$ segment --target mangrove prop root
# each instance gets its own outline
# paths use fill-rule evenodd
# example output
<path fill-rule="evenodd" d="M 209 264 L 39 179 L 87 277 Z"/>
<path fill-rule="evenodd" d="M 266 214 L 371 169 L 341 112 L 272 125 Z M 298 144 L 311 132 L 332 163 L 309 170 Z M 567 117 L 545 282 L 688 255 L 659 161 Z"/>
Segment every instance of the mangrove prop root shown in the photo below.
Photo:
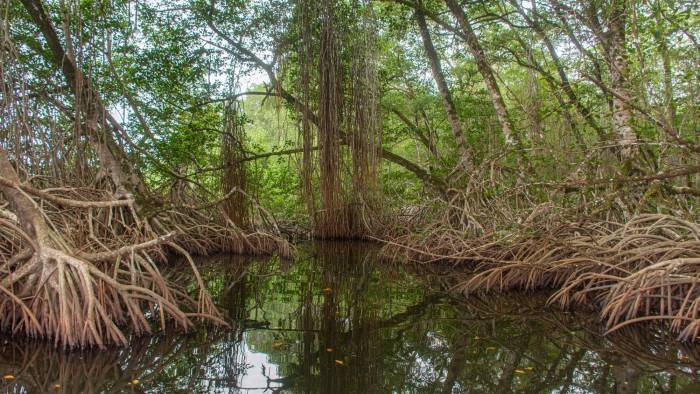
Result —
<path fill-rule="evenodd" d="M 135 210 L 128 206 L 95 207 L 72 203 L 68 209 L 63 202 L 78 199 L 64 197 L 73 191 L 65 187 L 60 197 L 44 200 L 38 194 L 4 192 L 25 203 L 26 210 L 33 211 L 38 232 L 29 233 L 23 215 L 4 215 L 0 220 L 0 330 L 14 335 L 50 339 L 56 345 L 71 347 L 127 345 L 127 337 L 151 332 L 153 322 L 158 321 L 162 327 L 187 329 L 193 326 L 193 319 L 226 325 L 206 289 L 188 252 L 208 254 L 220 251 L 261 254 L 276 251 L 283 256 L 291 256 L 292 251 L 288 243 L 279 237 L 260 230 L 248 233 L 196 212 L 161 212 L 149 221 L 137 218 Z M 174 283 L 162 275 L 159 267 L 173 251 L 185 256 L 193 273 L 190 278 L 196 289 L 192 292 L 185 289 L 186 283 Z M 109 201 L 104 192 L 94 191 L 95 200 Z"/>
<path fill-rule="evenodd" d="M 600 316 L 609 333 L 633 324 L 647 322 L 660 322 L 676 333 L 679 340 L 692 341 L 700 335 L 700 226 L 691 221 L 672 216 L 659 214 L 640 214 L 629 219 L 626 223 L 600 222 L 563 224 L 544 230 L 524 231 L 499 238 L 492 234 L 469 238 L 458 232 L 441 232 L 422 238 L 406 235 L 385 241 L 383 257 L 406 260 L 424 263 L 435 262 L 447 262 L 464 266 L 470 271 L 452 284 L 452 290 L 465 294 L 514 290 L 532 291 L 542 289 L 555 289 L 548 303 L 566 308 L 576 304 L 595 305 L 600 311 Z"/>

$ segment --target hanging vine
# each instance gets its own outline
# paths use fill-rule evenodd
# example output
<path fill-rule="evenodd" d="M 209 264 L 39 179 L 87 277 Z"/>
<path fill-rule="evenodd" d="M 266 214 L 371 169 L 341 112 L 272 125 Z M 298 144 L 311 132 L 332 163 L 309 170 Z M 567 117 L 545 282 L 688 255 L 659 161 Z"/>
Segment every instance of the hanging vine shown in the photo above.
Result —
<path fill-rule="evenodd" d="M 317 2 L 303 0 L 298 3 L 300 44 L 298 51 L 299 61 L 299 86 L 303 103 L 301 126 L 304 155 L 302 165 L 302 187 L 313 221 L 315 236 L 322 238 L 359 238 L 365 235 L 370 224 L 365 215 L 365 208 L 376 185 L 377 154 L 381 137 L 377 106 L 377 83 L 374 54 L 374 32 L 372 16 L 367 2 L 354 1 L 351 5 L 332 0 Z M 315 208 L 312 165 L 315 161 L 319 170 L 318 192 L 319 210 Z M 315 123 L 320 151 L 316 161 L 311 150 L 313 138 L 312 123 Z M 315 109 L 311 104 L 314 97 L 318 97 Z M 313 91 L 313 80 L 317 80 L 317 91 Z M 318 116 L 312 120 L 312 111 L 316 109 Z"/>

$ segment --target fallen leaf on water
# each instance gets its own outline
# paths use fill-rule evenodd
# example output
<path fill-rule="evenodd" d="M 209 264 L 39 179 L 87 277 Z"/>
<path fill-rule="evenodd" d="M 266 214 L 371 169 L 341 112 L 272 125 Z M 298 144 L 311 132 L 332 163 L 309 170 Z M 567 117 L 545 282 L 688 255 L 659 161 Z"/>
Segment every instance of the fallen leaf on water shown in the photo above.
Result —
<path fill-rule="evenodd" d="M 139 379 L 135 379 L 130 382 L 134 385 L 138 385 L 140 383 Z"/>
<path fill-rule="evenodd" d="M 3 376 L 3 379 L 6 380 L 10 381 L 15 379 L 14 375 L 8 374 L 7 374 Z"/>
<path fill-rule="evenodd" d="M 535 368 L 531 367 L 526 367 L 525 370 L 530 371 L 531 371 Z"/>
<path fill-rule="evenodd" d="M 496 347 L 487 347 L 486 350 L 489 351 L 495 351 L 496 349 Z"/>
<path fill-rule="evenodd" d="M 279 348 L 283 346 L 284 344 L 285 343 L 281 341 L 277 341 L 272 344 L 273 348 Z"/>
<path fill-rule="evenodd" d="M 328 352 L 332 352 L 333 350 L 333 348 L 329 348 L 331 347 L 325 349 L 327 353 Z"/>
<path fill-rule="evenodd" d="M 344 362 L 341 360 L 335 360 L 335 364 L 340 366 L 344 365 Z"/>
<path fill-rule="evenodd" d="M 332 288 L 325 288 L 324 287 L 323 292 L 328 293 L 332 292 L 333 291 Z"/>
<path fill-rule="evenodd" d="M 521 369 L 516 369 L 515 372 L 519 374 L 525 374 L 526 372 L 525 370 Z"/>
<path fill-rule="evenodd" d="M 55 384 L 54 383 L 53 388 L 57 390 L 61 388 L 61 385 L 59 384 Z"/>
<path fill-rule="evenodd" d="M 476 340 L 480 340 L 482 338 L 478 336 L 476 336 L 472 339 Z"/>

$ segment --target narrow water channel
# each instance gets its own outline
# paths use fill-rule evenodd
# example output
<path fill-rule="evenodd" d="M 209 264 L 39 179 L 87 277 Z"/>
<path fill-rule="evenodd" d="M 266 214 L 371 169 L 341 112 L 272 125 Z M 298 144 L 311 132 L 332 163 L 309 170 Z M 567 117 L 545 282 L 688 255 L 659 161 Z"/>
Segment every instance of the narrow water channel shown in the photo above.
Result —
<path fill-rule="evenodd" d="M 594 314 L 564 312 L 542 308 L 542 295 L 512 295 L 483 298 L 455 299 L 445 295 L 443 279 L 422 269 L 378 262 L 376 246 L 353 243 L 315 243 L 302 246 L 296 261 L 225 256 L 202 260 L 204 278 L 231 325 L 229 329 L 202 328 L 188 334 L 164 335 L 134 339 L 130 348 L 105 351 L 63 351 L 45 343 L 3 340 L 0 350 L 0 371 L 3 375 L 2 393 L 109 393 L 132 392 L 161 393 L 252 393 L 260 392 L 319 393 L 653 393 L 700 393 L 700 350 L 678 346 L 654 331 L 633 330 L 603 339 Z"/>

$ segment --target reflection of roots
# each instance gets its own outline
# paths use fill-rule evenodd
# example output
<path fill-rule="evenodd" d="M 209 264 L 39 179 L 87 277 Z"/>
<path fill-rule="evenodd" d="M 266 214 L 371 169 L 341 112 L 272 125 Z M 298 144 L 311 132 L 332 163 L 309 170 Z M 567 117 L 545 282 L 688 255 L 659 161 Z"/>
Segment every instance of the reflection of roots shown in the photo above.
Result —
<path fill-rule="evenodd" d="M 462 314 L 469 317 L 466 321 L 474 328 L 489 332 L 493 329 L 493 321 L 510 323 L 522 331 L 522 327 L 534 324 L 537 330 L 548 333 L 546 338 L 560 345 L 567 344 L 572 348 L 582 348 L 597 353 L 602 357 L 615 357 L 611 350 L 624 356 L 632 364 L 643 370 L 651 372 L 663 370 L 680 377 L 694 377 L 693 370 L 700 365 L 700 350 L 697 346 L 674 343 L 672 336 L 668 336 L 664 330 L 646 329 L 642 327 L 625 327 L 604 338 L 601 335 L 600 327 L 588 312 L 580 313 L 569 313 L 541 307 L 547 295 L 540 296 L 522 293 L 504 295 L 488 295 L 483 297 L 475 296 L 464 298 L 458 302 Z M 684 356 L 679 360 L 679 350 Z M 504 346 L 513 345 L 504 342 Z"/>
<path fill-rule="evenodd" d="M 234 357 L 240 352 L 240 331 L 215 327 L 185 335 L 158 335 L 128 338 L 130 346 L 124 348 L 90 349 L 62 349 L 41 341 L 5 340 L 0 342 L 0 372 L 14 376 L 14 380 L 4 382 L 3 393 L 78 393 L 85 394 L 139 392 L 177 393 L 184 392 L 201 392 L 207 389 L 207 379 L 224 375 L 228 382 L 236 382 L 236 373 L 247 368 Z M 224 366 L 224 372 L 212 373 L 215 368 Z M 184 375 L 183 368 L 188 372 Z"/>
<path fill-rule="evenodd" d="M 475 273 L 462 279 L 454 290 L 466 293 L 486 291 L 529 290 L 548 288 L 558 289 L 549 302 L 565 306 L 580 303 L 599 306 L 608 329 L 614 331 L 634 323 L 649 321 L 668 323 L 671 330 L 679 334 L 679 340 L 694 340 L 700 332 L 700 227 L 694 223 L 666 215 L 650 214 L 631 218 L 626 224 L 606 223 L 594 223 L 586 225 L 563 225 L 550 229 L 532 229 L 519 235 L 512 235 L 508 241 L 487 237 L 468 239 L 458 233 L 441 233 L 439 237 L 417 241 L 408 237 L 388 243 L 383 252 L 385 256 L 401 257 L 416 261 L 449 261 L 469 264 Z"/>
<path fill-rule="evenodd" d="M 173 359 L 181 348 L 177 336 L 156 336 L 148 338 L 130 338 L 131 345 L 128 349 L 109 349 L 101 351 L 83 350 L 74 350 L 68 351 L 40 342 L 9 341 L 0 346 L 0 367 L 4 373 L 12 374 L 15 379 L 9 383 L 8 392 L 47 393 L 55 392 L 68 393 L 84 393 L 125 392 L 134 386 L 133 379 L 139 379 L 141 383 L 160 375 L 163 369 L 172 364 Z"/>

